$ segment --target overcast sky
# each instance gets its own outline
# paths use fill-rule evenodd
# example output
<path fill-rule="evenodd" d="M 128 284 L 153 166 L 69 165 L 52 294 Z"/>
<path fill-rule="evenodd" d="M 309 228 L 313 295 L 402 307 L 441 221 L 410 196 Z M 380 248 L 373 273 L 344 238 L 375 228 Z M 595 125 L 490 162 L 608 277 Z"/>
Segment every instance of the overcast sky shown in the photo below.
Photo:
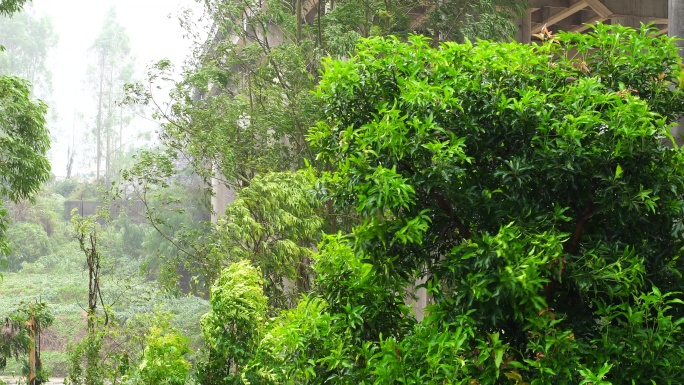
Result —
<path fill-rule="evenodd" d="M 86 114 L 86 120 L 92 115 L 91 106 L 92 93 L 85 88 L 85 74 L 88 63 L 87 51 L 102 28 L 105 13 L 115 5 L 119 22 L 124 26 L 130 38 L 132 51 L 135 57 L 139 76 L 144 76 L 146 65 L 167 57 L 179 66 L 189 53 L 191 42 L 183 38 L 184 33 L 178 19 L 183 10 L 190 9 L 198 16 L 201 11 L 201 5 L 192 0 L 34 0 L 32 7 L 34 12 L 50 16 L 59 39 L 56 49 L 51 53 L 49 61 L 53 75 L 53 95 L 50 107 L 56 110 L 59 116 L 56 126 L 51 128 L 54 134 L 51 158 L 54 175 L 61 176 L 66 175 L 67 145 L 71 142 L 72 130 L 76 131 L 76 142 L 82 141 L 85 129 L 78 121 L 74 124 L 74 110 Z M 132 128 L 150 131 L 155 128 L 139 120 Z M 82 159 L 76 159 L 79 171 L 83 170 Z"/>

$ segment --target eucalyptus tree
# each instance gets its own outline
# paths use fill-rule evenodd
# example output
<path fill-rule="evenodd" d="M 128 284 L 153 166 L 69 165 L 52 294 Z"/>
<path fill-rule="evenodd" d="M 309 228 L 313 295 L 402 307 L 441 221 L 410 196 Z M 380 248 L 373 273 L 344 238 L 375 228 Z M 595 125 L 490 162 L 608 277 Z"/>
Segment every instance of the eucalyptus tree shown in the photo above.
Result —
<path fill-rule="evenodd" d="M 122 25 L 118 22 L 115 9 L 113 8 L 106 13 L 102 29 L 89 49 L 93 61 L 88 70 L 88 79 L 93 93 L 96 106 L 96 112 L 94 128 L 94 134 L 96 142 L 96 151 L 95 158 L 97 179 L 104 175 L 105 181 L 109 181 L 112 175 L 112 162 L 114 154 L 121 150 L 121 128 L 126 122 L 123 113 L 123 108 L 119 102 L 123 99 L 124 85 L 131 81 L 133 72 L 130 43 L 128 35 Z M 119 128 L 119 145 L 117 146 L 117 135 L 116 128 Z"/>

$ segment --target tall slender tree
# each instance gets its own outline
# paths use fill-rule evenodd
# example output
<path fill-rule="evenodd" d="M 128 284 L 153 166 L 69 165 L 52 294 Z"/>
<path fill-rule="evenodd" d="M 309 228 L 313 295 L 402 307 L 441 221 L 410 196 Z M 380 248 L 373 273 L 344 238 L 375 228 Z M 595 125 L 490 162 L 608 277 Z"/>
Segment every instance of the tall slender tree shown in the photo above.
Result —
<path fill-rule="evenodd" d="M 117 128 L 125 122 L 120 106 L 116 103 L 123 98 L 123 86 L 131 80 L 133 71 L 129 37 L 123 27 L 117 20 L 116 12 L 113 7 L 106 13 L 102 30 L 89 49 L 94 61 L 89 69 L 89 83 L 93 88 L 96 105 L 96 113 L 94 131 L 96 142 L 96 177 L 98 181 L 102 176 L 107 183 L 111 177 L 111 165 L 116 147 Z"/>

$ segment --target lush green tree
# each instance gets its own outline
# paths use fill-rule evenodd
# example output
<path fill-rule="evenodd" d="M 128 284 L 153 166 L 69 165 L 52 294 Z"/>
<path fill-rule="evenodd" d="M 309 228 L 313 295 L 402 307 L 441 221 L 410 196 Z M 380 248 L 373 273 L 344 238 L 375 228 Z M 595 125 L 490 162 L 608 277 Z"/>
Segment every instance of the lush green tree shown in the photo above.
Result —
<path fill-rule="evenodd" d="M 50 173 L 50 165 L 47 159 L 46 154 L 50 144 L 49 135 L 45 121 L 47 106 L 39 101 L 32 101 L 29 96 L 30 92 L 28 84 L 23 80 L 10 76 L 1 76 L 0 81 L 0 160 L 0 196 L 14 202 L 24 199 L 32 199 L 35 193 L 39 191 L 41 185 L 48 180 Z M 0 203 L 0 255 L 9 253 L 5 233 L 7 229 L 7 211 L 2 203 Z"/>
<path fill-rule="evenodd" d="M 671 41 L 646 27 L 636 31 L 625 27 L 600 25 L 587 35 L 543 33 L 543 45 L 502 44 L 485 41 L 464 44 L 444 43 L 435 50 L 424 37 L 412 37 L 407 44 L 394 38 L 363 40 L 356 55 L 344 61 L 327 60 L 319 92 L 327 119 L 310 132 L 312 147 L 336 170 L 324 176 L 325 186 L 339 207 L 354 207 L 363 221 L 343 241 L 323 248 L 316 269 L 337 254 L 358 256 L 386 295 L 403 292 L 395 287 L 422 278 L 432 301 L 423 320 L 408 331 L 398 310 L 376 318 L 360 316 L 384 297 L 366 287 L 363 296 L 321 283 L 323 319 L 330 316 L 330 330 L 315 316 L 310 331 L 304 329 L 297 345 L 286 340 L 262 341 L 267 358 L 252 361 L 257 374 L 299 373 L 298 383 L 396 383 L 419 384 L 676 383 L 684 381 L 679 365 L 684 362 L 682 276 L 684 158 L 669 134 L 669 125 L 684 113 L 684 94 L 677 83 L 681 62 Z M 301 330 L 304 305 L 283 322 Z M 342 341 L 338 348 L 308 349 L 315 340 Z M 348 339 L 361 324 L 366 333 L 361 340 Z M 335 301 L 345 306 L 327 310 Z"/>
<path fill-rule="evenodd" d="M 238 198 L 226 209 L 225 215 L 220 218 L 217 224 L 218 242 L 213 255 L 220 265 L 232 261 L 249 260 L 254 266 L 259 266 L 266 282 L 265 292 L 268 297 L 272 308 L 279 309 L 290 307 L 296 303 L 301 294 L 310 289 L 310 260 L 321 233 L 322 219 L 320 215 L 320 204 L 312 182 L 304 173 L 284 172 L 256 176 L 248 187 L 240 190 Z"/>
<path fill-rule="evenodd" d="M 179 153 L 178 158 L 186 159 L 197 173 L 204 177 L 207 186 L 223 184 L 236 191 L 250 187 L 258 175 L 273 172 L 282 172 L 305 166 L 306 161 L 317 162 L 306 139 L 308 128 L 323 117 L 320 103 L 312 92 L 318 82 L 321 58 L 326 56 L 343 57 L 354 51 L 356 41 L 363 36 L 394 34 L 405 36 L 423 24 L 410 16 L 416 7 L 427 11 L 424 22 L 432 12 L 415 0 L 382 1 L 378 0 L 316 2 L 296 1 L 211 1 L 205 3 L 211 22 L 210 39 L 195 50 L 190 66 L 184 69 L 183 80 L 177 83 L 171 93 L 173 103 L 168 109 L 156 104 L 153 95 L 160 83 L 173 78 L 174 67 L 167 59 L 159 62 L 149 71 L 149 83 L 129 87 L 129 100 L 157 107 L 157 116 L 162 122 L 161 139 L 168 148 Z M 232 262 L 237 249 L 208 251 L 203 247 L 191 247 L 178 237 L 161 236 L 187 251 L 181 254 L 199 262 L 190 267 L 203 282 L 212 282 L 224 257 L 226 263 Z M 323 202 L 327 212 L 323 215 L 325 227 L 334 232 L 349 225 L 355 216 L 343 212 L 333 213 L 331 202 Z M 265 275 L 274 270 L 273 265 L 291 269 L 297 264 L 282 264 L 283 257 L 270 252 L 253 254 Z M 250 232 L 242 230 L 237 232 L 232 233 L 229 243 L 245 245 L 243 251 L 255 247 L 255 241 L 245 237 Z M 498 4 L 492 9 L 513 11 L 509 1 L 481 1 L 482 4 Z M 283 238 L 281 244 L 298 244 L 300 250 L 304 250 L 302 240 Z M 482 31 L 467 36 L 503 38 L 501 33 L 490 35 Z M 268 291 L 272 303 L 282 302 L 280 294 Z M 232 216 L 246 207 L 237 207 L 225 215 Z M 272 216 L 276 213 L 261 210 L 259 216 Z M 232 224 L 235 220 L 228 217 L 224 221 Z M 219 233 L 224 232 L 225 227 L 215 229 Z M 479 12 L 484 15 L 486 8 L 482 6 Z M 294 188 L 303 191 L 306 186 Z"/>
<path fill-rule="evenodd" d="M 145 344 L 142 360 L 138 367 L 136 383 L 150 385 L 158 384 L 177 385 L 184 385 L 189 376 L 191 365 L 185 356 L 189 351 L 189 338 L 185 336 L 177 329 L 170 324 L 167 316 L 165 320 L 161 319 L 149 328 Z"/>
<path fill-rule="evenodd" d="M 405 36 L 419 28 L 432 31 L 436 28 L 429 24 L 433 19 L 451 27 L 437 33 L 441 39 L 472 37 L 507 39 L 513 27 L 512 19 L 521 6 L 514 0 L 450 1 L 435 8 L 437 2 L 428 6 L 417 0 L 346 0 L 310 2 L 297 1 L 206 0 L 205 4 L 212 22 L 208 41 L 196 50 L 191 66 L 173 92 L 173 105 L 169 111 L 160 108 L 158 112 L 164 123 L 162 138 L 168 146 L 188 155 L 206 177 L 214 177 L 233 188 L 245 187 L 256 174 L 271 171 L 283 171 L 293 167 L 302 167 L 305 159 L 314 160 L 306 139 L 307 129 L 322 117 L 319 103 L 311 94 L 318 81 L 321 58 L 330 55 L 344 57 L 353 51 L 358 38 L 374 35 L 395 34 Z M 148 86 L 139 85 L 132 93 L 145 102 L 150 102 L 156 81 L 169 78 L 170 63 L 164 59 L 152 70 Z M 422 8 L 426 17 L 409 16 Z"/>
<path fill-rule="evenodd" d="M 409 334 L 415 322 L 404 300 L 411 283 L 407 280 L 390 279 L 376 272 L 371 264 L 364 262 L 367 256 L 356 252 L 351 246 L 348 237 L 338 234 L 326 238 L 321 244 L 321 249 L 315 257 L 313 268 L 316 272 L 311 292 L 299 302 L 297 307 L 283 312 L 267 327 L 257 350 L 246 371 L 253 383 L 335 383 L 347 384 L 360 383 L 372 383 L 373 377 L 369 363 L 377 349 L 376 343 L 379 339 L 392 337 L 401 338 Z"/>

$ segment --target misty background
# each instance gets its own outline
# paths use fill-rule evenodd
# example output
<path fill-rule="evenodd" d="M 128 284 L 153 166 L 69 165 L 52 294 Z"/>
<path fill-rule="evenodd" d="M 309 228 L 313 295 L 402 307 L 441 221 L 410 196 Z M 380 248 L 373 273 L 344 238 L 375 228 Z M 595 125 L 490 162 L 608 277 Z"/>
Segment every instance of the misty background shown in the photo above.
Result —
<path fill-rule="evenodd" d="M 102 30 L 106 14 L 112 9 L 116 12 L 116 19 L 129 37 L 133 72 L 131 80 L 144 82 L 148 66 L 167 57 L 179 70 L 190 51 L 193 42 L 180 23 L 183 18 L 198 23 L 202 10 L 202 5 L 194 1 L 154 0 L 118 0 L 100 1 L 78 0 L 34 0 L 25 7 L 24 11 L 38 18 L 47 16 L 58 40 L 47 56 L 46 65 L 52 76 L 52 91 L 48 96 L 40 95 L 49 106 L 48 123 L 52 138 L 52 146 L 49 155 L 53 173 L 59 180 L 67 175 L 68 152 L 70 147 L 75 149 L 72 176 L 90 178 L 95 170 L 93 128 L 97 105 L 93 100 L 93 84 L 87 81 L 88 67 L 93 65 L 93 56 L 89 49 Z M 139 109 L 131 114 L 131 119 L 122 130 L 121 145 L 126 152 L 154 143 L 157 123 L 152 121 L 150 111 Z M 164 91 L 154 97 L 163 103 L 165 99 Z"/>

